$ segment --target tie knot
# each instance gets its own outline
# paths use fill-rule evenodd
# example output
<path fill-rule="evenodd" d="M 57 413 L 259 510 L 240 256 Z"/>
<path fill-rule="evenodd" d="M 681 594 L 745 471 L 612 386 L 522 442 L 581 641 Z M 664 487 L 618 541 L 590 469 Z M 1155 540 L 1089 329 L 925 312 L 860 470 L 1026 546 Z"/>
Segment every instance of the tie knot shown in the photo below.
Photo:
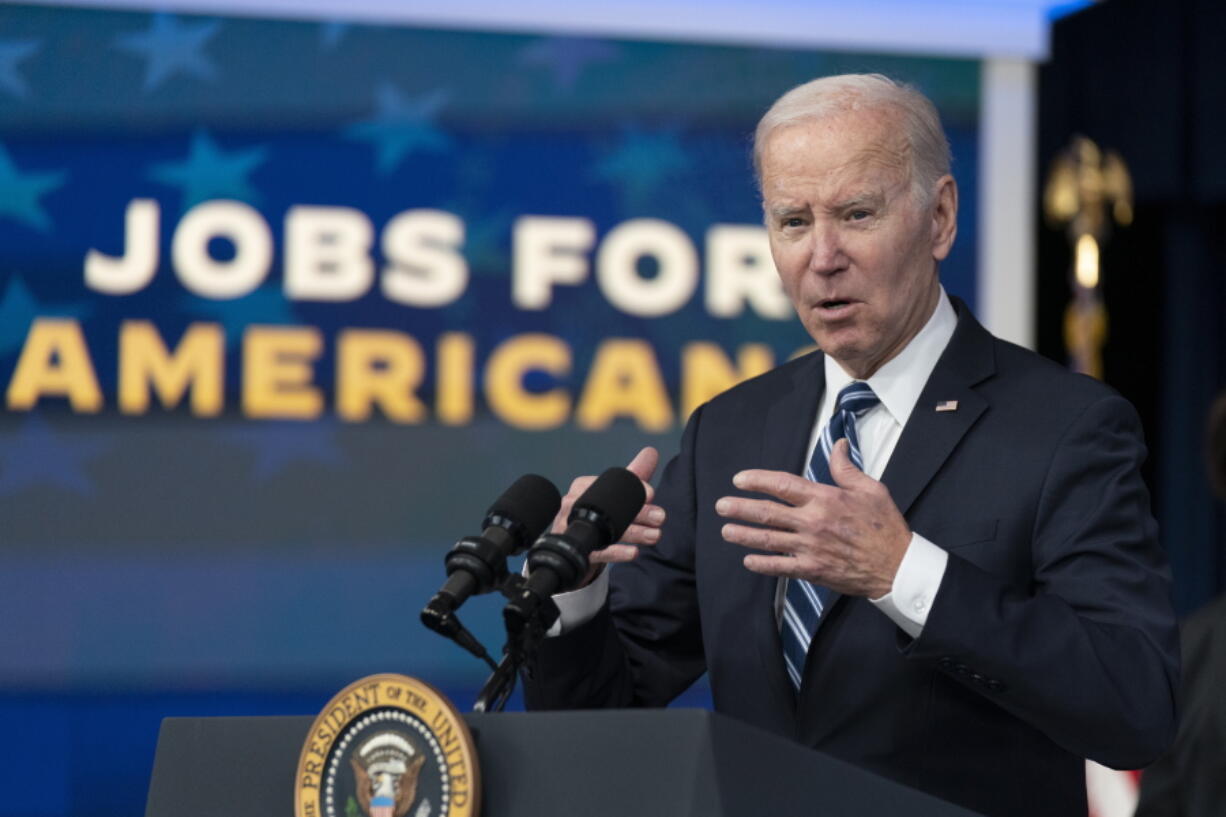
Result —
<path fill-rule="evenodd" d="M 867 383 L 862 381 L 854 381 L 842 389 L 837 397 L 837 411 L 849 411 L 857 417 L 877 405 L 881 401 Z"/>

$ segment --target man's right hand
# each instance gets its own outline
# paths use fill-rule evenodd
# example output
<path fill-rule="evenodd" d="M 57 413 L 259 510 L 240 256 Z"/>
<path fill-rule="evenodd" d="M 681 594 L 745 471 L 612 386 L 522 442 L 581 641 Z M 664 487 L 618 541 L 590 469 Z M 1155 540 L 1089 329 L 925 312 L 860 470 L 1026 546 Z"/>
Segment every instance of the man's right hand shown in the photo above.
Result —
<path fill-rule="evenodd" d="M 665 517 L 664 509 L 650 503 L 655 491 L 649 483 L 659 462 L 659 452 L 654 448 L 649 446 L 643 448 L 628 465 L 627 469 L 643 480 L 647 502 L 627 529 L 620 542 L 590 554 L 591 568 L 583 583 L 583 587 L 596 576 L 602 564 L 629 561 L 635 558 L 640 546 L 653 546 L 658 542 Z M 582 476 L 574 480 L 563 498 L 561 508 L 552 526 L 552 531 L 556 533 L 563 532 L 567 526 L 567 519 L 575 502 L 595 480 L 595 476 Z"/>

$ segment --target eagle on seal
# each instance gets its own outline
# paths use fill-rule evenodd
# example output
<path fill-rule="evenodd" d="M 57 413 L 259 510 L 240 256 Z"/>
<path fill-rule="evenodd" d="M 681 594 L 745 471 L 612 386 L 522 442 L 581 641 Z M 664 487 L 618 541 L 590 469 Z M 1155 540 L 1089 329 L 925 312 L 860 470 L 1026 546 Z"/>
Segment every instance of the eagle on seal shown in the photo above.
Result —
<path fill-rule="evenodd" d="M 405 817 L 415 799 L 420 772 L 426 757 L 400 733 L 388 731 L 379 733 L 364 742 L 350 759 L 355 777 L 357 798 L 364 813 L 370 817 Z"/>

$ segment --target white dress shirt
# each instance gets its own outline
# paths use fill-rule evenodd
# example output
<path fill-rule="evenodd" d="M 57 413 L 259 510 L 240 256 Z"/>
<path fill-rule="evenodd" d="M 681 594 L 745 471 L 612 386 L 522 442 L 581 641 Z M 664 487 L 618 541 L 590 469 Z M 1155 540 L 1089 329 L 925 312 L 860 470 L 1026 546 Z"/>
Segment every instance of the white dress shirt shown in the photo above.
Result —
<path fill-rule="evenodd" d="M 885 363 L 866 382 L 881 401 L 857 419 L 856 427 L 865 473 L 876 480 L 880 479 L 925 385 L 956 328 L 957 317 L 942 287 L 936 308 L 923 328 L 898 355 Z M 870 601 L 913 638 L 920 634 L 944 574 L 948 556 L 946 551 L 914 532 L 911 541 L 895 576 L 891 591 L 882 597 Z M 831 356 L 824 358 L 826 384 L 811 433 L 806 462 L 813 454 L 821 431 L 831 419 L 839 392 L 854 380 Z M 776 602 L 776 615 L 781 615 L 783 599 L 782 583 Z"/>
<path fill-rule="evenodd" d="M 907 346 L 866 381 L 881 402 L 857 419 L 856 427 L 866 474 L 879 481 L 923 388 L 956 329 L 957 317 L 943 288 L 933 315 Z M 946 551 L 914 532 L 888 594 L 869 601 L 912 637 L 919 637 L 944 575 L 948 557 Z M 588 587 L 553 596 L 561 615 L 548 634 L 555 635 L 572 629 L 595 617 L 608 595 L 608 571 L 604 569 Z M 819 434 L 831 418 L 838 393 L 854 379 L 829 356 L 824 357 L 826 382 L 810 436 L 806 463 L 816 447 Z M 782 580 L 776 595 L 776 616 L 781 615 L 784 593 Z"/>

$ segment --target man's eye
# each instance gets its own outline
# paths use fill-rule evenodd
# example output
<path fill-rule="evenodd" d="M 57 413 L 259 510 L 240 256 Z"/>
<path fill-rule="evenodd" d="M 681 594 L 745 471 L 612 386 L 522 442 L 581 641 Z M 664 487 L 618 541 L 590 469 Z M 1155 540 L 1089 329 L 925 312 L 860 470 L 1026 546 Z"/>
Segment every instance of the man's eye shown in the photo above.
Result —
<path fill-rule="evenodd" d="M 863 209 L 854 210 L 849 213 L 849 219 L 853 221 L 862 221 L 872 216 L 871 212 Z"/>
<path fill-rule="evenodd" d="M 788 217 L 783 220 L 782 225 L 785 228 L 798 227 L 803 225 L 803 220 L 799 217 Z"/>

